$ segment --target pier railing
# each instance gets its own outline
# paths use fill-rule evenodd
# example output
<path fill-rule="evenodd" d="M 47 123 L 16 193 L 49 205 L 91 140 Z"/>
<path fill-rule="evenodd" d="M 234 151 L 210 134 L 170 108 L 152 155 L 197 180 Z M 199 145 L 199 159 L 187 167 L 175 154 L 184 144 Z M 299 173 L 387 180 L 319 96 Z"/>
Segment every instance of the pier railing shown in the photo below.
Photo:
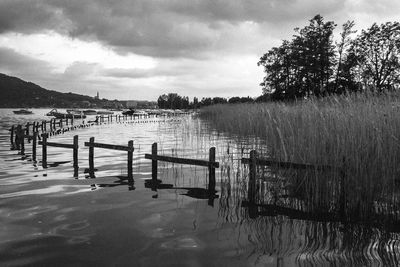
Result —
<path fill-rule="evenodd" d="M 47 148 L 48 146 L 53 147 L 65 148 L 74 150 L 73 151 L 73 159 L 74 173 L 74 177 L 78 177 L 78 152 L 79 146 L 78 139 L 78 135 L 73 136 L 73 143 L 71 144 L 60 143 L 50 142 L 47 141 L 48 135 L 46 134 L 42 134 L 42 141 L 39 141 L 39 144 L 42 145 L 42 166 L 43 168 L 47 168 Z M 34 154 L 36 159 L 36 149 L 33 149 Z M 37 140 L 34 140 L 33 144 L 35 144 Z"/>
<path fill-rule="evenodd" d="M 115 150 L 123 151 L 127 151 L 127 158 L 128 180 L 129 182 L 133 182 L 132 166 L 134 147 L 133 146 L 133 140 L 128 141 L 128 145 L 126 146 L 108 144 L 100 143 L 96 143 L 94 142 L 95 138 L 91 137 L 89 141 L 90 142 L 85 142 L 84 145 L 89 148 L 89 174 L 90 178 L 95 178 L 95 173 L 94 175 L 95 170 L 94 165 L 94 147 L 99 148 Z"/>
<path fill-rule="evenodd" d="M 202 166 L 208 167 L 209 173 L 208 190 L 210 194 L 215 194 L 215 184 L 216 186 L 215 177 L 215 168 L 219 168 L 219 162 L 215 162 L 215 147 L 211 147 L 209 150 L 209 161 L 204 160 L 183 158 L 167 156 L 158 155 L 157 150 L 157 143 L 152 143 L 152 154 L 145 154 L 145 159 L 152 159 L 152 182 L 154 187 L 156 187 L 157 183 L 158 165 L 158 161 L 162 161 L 174 163 L 183 164 Z"/>

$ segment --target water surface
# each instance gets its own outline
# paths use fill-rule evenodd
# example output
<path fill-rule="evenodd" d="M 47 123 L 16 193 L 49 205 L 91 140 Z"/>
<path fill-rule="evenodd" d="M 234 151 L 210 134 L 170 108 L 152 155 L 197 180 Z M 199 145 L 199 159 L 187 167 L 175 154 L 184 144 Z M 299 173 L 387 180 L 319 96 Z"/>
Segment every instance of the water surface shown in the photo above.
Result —
<path fill-rule="evenodd" d="M 239 163 L 242 156 L 248 156 L 250 149 L 262 146 L 262 142 L 251 137 L 245 139 L 218 133 L 208 128 L 206 123 L 192 116 L 144 119 L 129 123 L 101 125 L 80 129 L 50 138 L 52 142 L 72 143 L 73 135 L 79 135 L 79 177 L 73 178 L 72 152 L 68 149 L 48 147 L 49 168 L 42 169 L 40 162 L 33 162 L 30 157 L 31 145 L 26 143 L 26 157 L 11 150 L 8 129 L 14 124 L 47 119 L 44 115 L 48 110 L 35 108 L 33 115 L 14 115 L 10 109 L 1 109 L 0 114 L 0 262 L 2 266 L 271 266 L 397 266 L 399 262 L 399 234 L 361 225 L 324 221 L 297 219 L 277 214 L 263 214 L 251 215 L 243 203 L 246 198 L 248 167 Z M 158 142 L 159 154 L 190 158 L 207 159 L 209 147 L 215 146 L 220 167 L 217 171 L 217 196 L 209 197 L 205 192 L 208 181 L 208 168 L 158 162 L 158 177 L 162 182 L 156 192 L 144 181 L 151 178 L 151 161 L 143 158 L 145 153 L 150 153 L 152 142 Z M 90 179 L 84 171 L 88 166 L 88 150 L 83 144 L 91 137 L 95 137 L 96 142 L 125 145 L 132 139 L 135 147 L 133 167 L 134 185 L 129 185 L 126 180 L 126 152 L 99 149 L 95 148 L 96 179 Z M 266 197 L 268 198 L 268 187 L 264 184 Z M 38 148 L 38 160 L 42 154 Z"/>

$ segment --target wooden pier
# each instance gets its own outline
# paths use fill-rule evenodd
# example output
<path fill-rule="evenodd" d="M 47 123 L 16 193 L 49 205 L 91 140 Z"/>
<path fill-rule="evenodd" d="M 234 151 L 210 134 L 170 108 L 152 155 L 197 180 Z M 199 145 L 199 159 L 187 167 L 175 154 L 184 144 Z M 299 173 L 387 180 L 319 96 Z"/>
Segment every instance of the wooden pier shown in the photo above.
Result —
<path fill-rule="evenodd" d="M 155 187 L 157 184 L 157 177 L 158 169 L 157 171 L 158 161 L 162 161 L 181 164 L 184 164 L 208 167 L 209 173 L 208 190 L 210 194 L 215 194 L 215 184 L 216 186 L 215 177 L 215 168 L 219 168 L 219 162 L 215 162 L 215 147 L 211 147 L 209 150 L 209 160 L 190 159 L 175 157 L 158 155 L 157 150 L 157 143 L 152 143 L 152 154 L 145 154 L 145 159 L 152 159 L 152 182 Z"/>

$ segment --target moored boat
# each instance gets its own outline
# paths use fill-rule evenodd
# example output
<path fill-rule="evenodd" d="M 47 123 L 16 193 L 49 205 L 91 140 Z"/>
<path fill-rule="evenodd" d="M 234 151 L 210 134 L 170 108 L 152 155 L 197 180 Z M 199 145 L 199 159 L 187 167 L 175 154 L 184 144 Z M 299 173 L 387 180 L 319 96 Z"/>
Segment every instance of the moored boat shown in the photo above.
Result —
<path fill-rule="evenodd" d="M 14 114 L 18 114 L 23 115 L 33 114 L 33 112 L 29 110 L 25 109 L 19 109 L 21 110 L 17 110 L 13 111 Z"/>
<path fill-rule="evenodd" d="M 82 112 L 86 115 L 97 115 L 97 111 L 95 110 L 85 110 Z"/>
<path fill-rule="evenodd" d="M 57 109 L 53 109 L 45 115 L 50 116 L 52 116 L 59 119 L 68 118 L 86 118 L 86 115 L 80 114 L 76 114 L 66 113 L 58 112 Z"/>
<path fill-rule="evenodd" d="M 97 111 L 97 114 L 100 115 L 111 115 L 115 113 L 112 111 Z"/>

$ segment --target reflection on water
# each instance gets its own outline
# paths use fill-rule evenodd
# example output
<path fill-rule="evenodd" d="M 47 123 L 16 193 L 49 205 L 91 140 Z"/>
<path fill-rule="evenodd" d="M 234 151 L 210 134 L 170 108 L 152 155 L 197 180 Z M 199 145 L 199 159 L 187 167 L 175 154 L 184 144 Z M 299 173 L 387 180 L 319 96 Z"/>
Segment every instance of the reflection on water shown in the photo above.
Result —
<path fill-rule="evenodd" d="M 245 140 L 217 133 L 209 129 L 205 123 L 191 117 L 173 118 L 159 118 L 150 122 L 125 123 L 84 128 L 49 138 L 55 142 L 71 143 L 73 135 L 79 134 L 79 167 L 77 180 L 74 176 L 71 151 L 60 148 L 48 147 L 49 168 L 44 169 L 30 160 L 30 145 L 26 144 L 26 159 L 9 150 L 8 128 L 13 124 L 45 119 L 46 110 L 38 110 L 29 116 L 14 116 L 11 110 L 0 110 L 0 225 L 0 264 L 6 266 L 32 265 L 37 266 L 276 266 L 398 266 L 400 257 L 400 235 L 383 227 L 373 227 L 363 224 L 342 223 L 338 220 L 321 220 L 293 213 L 292 210 L 277 209 L 276 204 L 283 208 L 307 211 L 307 205 L 302 201 L 286 197 L 293 193 L 290 184 L 281 179 L 286 173 L 273 174 L 260 172 L 269 179 L 260 179 L 258 186 L 260 193 L 257 202 L 265 205 L 252 206 L 247 203 L 248 166 L 240 164 L 240 159 L 252 149 L 263 150 L 263 141 L 250 137 Z M 156 187 L 151 181 L 151 160 L 144 159 L 144 153 L 150 153 L 153 141 L 158 143 L 159 154 L 189 158 L 208 159 L 208 151 L 211 146 L 216 146 L 216 160 L 220 162 L 220 167 L 217 171 L 217 192 L 211 196 L 208 192 L 208 168 L 158 162 L 158 180 Z M 127 183 L 126 152 L 95 149 L 96 179 L 87 179 L 84 171 L 88 166 L 88 149 L 82 144 L 94 136 L 97 142 L 124 145 L 132 138 L 135 147 L 133 163 L 134 185 Z M 42 156 L 38 150 L 38 160 Z"/>

